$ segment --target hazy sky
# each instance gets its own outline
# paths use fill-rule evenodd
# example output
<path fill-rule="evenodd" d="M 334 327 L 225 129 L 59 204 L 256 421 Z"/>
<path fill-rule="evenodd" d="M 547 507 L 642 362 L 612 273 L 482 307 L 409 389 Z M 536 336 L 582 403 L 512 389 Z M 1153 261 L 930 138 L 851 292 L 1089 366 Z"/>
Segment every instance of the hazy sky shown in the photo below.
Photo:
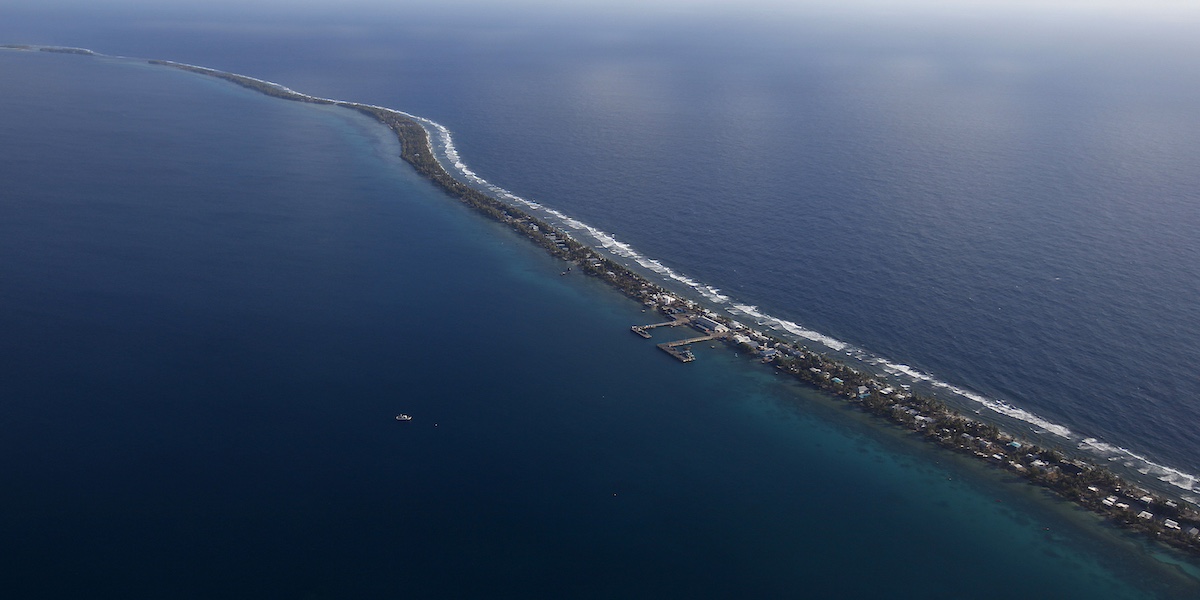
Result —
<path fill-rule="evenodd" d="M 656 13 L 719 12 L 794 14 L 817 12 L 877 14 L 896 14 L 913 13 L 955 15 L 1005 14 L 1010 15 L 1102 15 L 1141 18 L 1193 18 L 1200 13 L 1200 3 L 1193 0 L 438 0 L 181 0 L 10 0 L 4 4 L 10 7 L 135 7 L 146 10 L 170 10 L 190 7 L 200 10 L 230 9 L 241 10 L 302 10 L 323 9 L 392 12 L 439 7 L 462 10 L 470 9 L 517 10 L 532 8 L 556 13 L 587 12 L 625 13 L 630 15 Z"/>
<path fill-rule="evenodd" d="M 860 47 L 885 47 L 897 41 L 909 45 L 931 44 L 943 40 L 1027 49 L 1034 52 L 1095 51 L 1142 54 L 1149 48 L 1175 62 L 1191 63 L 1200 57 L 1200 0 L 201 0 L 4 0 L 0 14 L 0 42 L 81 45 L 104 42 L 105 49 L 117 52 L 103 32 L 190 32 L 195 35 L 213 35 L 233 30 L 296 38 L 342 29 L 347 37 L 363 36 L 365 30 L 443 31 L 451 40 L 454 35 L 551 35 L 651 39 L 669 30 L 686 31 L 692 24 L 697 34 L 751 45 L 758 37 L 802 43 L 813 37 L 840 38 Z"/>
<path fill-rule="evenodd" d="M 1038 30 L 1054 35 L 1056 27 L 1100 31 L 1171 32 L 1175 38 L 1200 26 L 1200 0 L 202 0 L 4 0 L 0 16 L 0 35 L 21 30 L 23 18 L 34 18 L 43 29 L 49 16 L 64 27 L 87 25 L 91 16 L 121 16 L 125 21 L 143 23 L 159 18 L 179 22 L 179 16 L 214 22 L 318 22 L 328 25 L 353 22 L 410 22 L 424 18 L 449 19 L 448 26 L 463 18 L 485 28 L 493 16 L 503 16 L 510 26 L 525 18 L 530 26 L 570 23 L 600 29 L 612 24 L 650 23 L 669 24 L 677 20 L 701 20 L 744 24 L 777 29 L 782 25 L 824 22 L 852 27 L 936 29 L 945 32 L 976 30 L 991 35 L 1009 26 Z"/>

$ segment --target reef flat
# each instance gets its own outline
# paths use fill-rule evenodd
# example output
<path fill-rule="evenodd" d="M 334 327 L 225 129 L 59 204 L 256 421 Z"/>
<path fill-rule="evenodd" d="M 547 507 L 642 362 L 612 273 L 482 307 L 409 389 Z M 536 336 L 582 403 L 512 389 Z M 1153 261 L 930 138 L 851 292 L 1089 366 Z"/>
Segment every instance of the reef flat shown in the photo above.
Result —
<path fill-rule="evenodd" d="M 392 130 L 402 145 L 401 157 L 420 173 L 459 201 L 518 232 L 552 255 L 570 263 L 581 272 L 598 278 L 631 298 L 673 319 L 671 325 L 695 327 L 704 335 L 690 341 L 717 340 L 778 371 L 839 398 L 860 409 L 913 432 L 942 447 L 970 455 L 1052 491 L 1101 516 L 1116 526 L 1136 531 L 1174 547 L 1200 555 L 1200 514 L 1192 504 L 1134 486 L 1098 464 L 1035 445 L 988 423 L 962 415 L 935 398 L 893 387 L 885 379 L 863 372 L 825 354 L 776 337 L 706 310 L 701 305 L 666 289 L 578 241 L 567 232 L 515 206 L 492 197 L 454 178 L 436 159 L 429 132 L 418 117 L 384 107 L 312 97 L 271 82 L 192 65 L 157 60 L 148 62 L 216 77 L 279 99 L 344 107 L 366 114 Z M 693 358 L 686 346 L 672 343 L 658 345 L 685 363 Z M 647 326 L 634 326 L 634 332 L 648 338 Z"/>

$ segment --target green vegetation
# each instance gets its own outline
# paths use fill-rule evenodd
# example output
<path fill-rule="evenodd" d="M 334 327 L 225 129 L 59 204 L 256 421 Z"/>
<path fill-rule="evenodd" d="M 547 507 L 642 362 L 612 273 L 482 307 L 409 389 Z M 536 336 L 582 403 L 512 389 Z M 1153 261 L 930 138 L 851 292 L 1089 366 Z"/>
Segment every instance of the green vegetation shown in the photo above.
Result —
<path fill-rule="evenodd" d="M 1129 484 L 1107 469 L 1016 438 L 993 425 L 961 415 L 935 398 L 895 389 L 879 377 L 859 371 L 826 356 L 743 327 L 744 334 L 731 340 L 742 351 L 761 354 L 768 348 L 776 352 L 768 361 L 779 371 L 845 400 L 860 409 L 915 433 L 940 446 L 960 453 L 969 454 L 1045 488 L 1105 518 L 1114 525 L 1139 532 L 1181 550 L 1200 556 L 1200 514 L 1195 508 Z"/>
<path fill-rule="evenodd" d="M 93 56 L 97 55 L 93 51 L 82 48 L 47 46 L 40 46 L 24 44 L 0 44 L 0 49 L 19 50 L 25 50 L 27 51 L 34 50 L 51 53 L 70 54 L 89 56 Z"/>
<path fill-rule="evenodd" d="M 91 56 L 96 55 L 93 51 L 81 48 L 59 47 L 39 47 L 38 51 L 54 53 L 73 54 Z"/>
<path fill-rule="evenodd" d="M 367 105 L 323 99 L 301 94 L 273 83 L 229 73 L 166 61 L 149 62 L 215 77 L 271 96 L 294 101 L 342 106 L 370 116 L 391 129 L 402 145 L 401 157 L 425 177 L 468 206 L 522 234 L 554 256 L 576 264 L 583 273 L 600 278 L 622 293 L 672 318 L 690 320 L 704 316 L 729 329 L 718 338 L 784 373 L 950 450 L 971 455 L 1046 488 L 1102 516 L 1118 526 L 1137 531 L 1182 550 L 1200 555 L 1200 514 L 1194 508 L 1132 486 L 1107 469 L 1015 438 L 993 425 L 961 415 L 933 397 L 895 389 L 881 377 L 861 372 L 835 359 L 734 322 L 675 295 L 577 241 L 567 233 L 522 210 L 491 197 L 452 177 L 434 157 L 427 131 L 418 121 L 397 111 Z"/>
<path fill-rule="evenodd" d="M 279 85 L 252 78 L 211 69 L 162 60 L 149 60 L 149 64 L 167 66 L 191 72 L 207 75 L 228 81 L 249 89 L 274 97 L 288 100 L 321 104 L 337 104 L 332 101 L 309 96 L 292 91 Z"/>

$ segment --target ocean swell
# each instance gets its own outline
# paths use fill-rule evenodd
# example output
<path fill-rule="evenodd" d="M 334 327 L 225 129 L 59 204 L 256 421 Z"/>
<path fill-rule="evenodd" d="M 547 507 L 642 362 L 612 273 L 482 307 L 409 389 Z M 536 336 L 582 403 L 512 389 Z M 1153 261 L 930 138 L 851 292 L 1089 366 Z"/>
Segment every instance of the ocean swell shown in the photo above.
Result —
<path fill-rule="evenodd" d="M 624 259 L 661 278 L 662 282 L 680 284 L 702 299 L 710 310 L 724 313 L 738 321 L 751 320 L 758 329 L 768 329 L 780 337 L 804 344 L 813 344 L 846 356 L 861 364 L 872 366 L 876 374 L 888 376 L 900 382 L 924 385 L 945 399 L 957 400 L 960 406 L 976 408 L 976 414 L 985 409 L 995 415 L 1025 424 L 1033 435 L 1048 435 L 1061 441 L 1068 441 L 1075 449 L 1093 457 L 1120 464 L 1130 470 L 1155 479 L 1176 489 L 1183 498 L 1200 504 L 1200 477 L 1157 463 L 1135 452 L 1075 433 L 1070 428 L 1003 400 L 996 399 L 945 381 L 903 363 L 892 361 L 846 342 L 805 327 L 796 322 L 771 315 L 756 306 L 737 302 L 717 288 L 699 281 L 641 253 L 617 237 L 541 203 L 520 196 L 488 181 L 469 168 L 454 144 L 453 136 L 448 128 L 431 120 L 402 113 L 426 126 L 434 154 L 448 171 L 481 191 L 535 213 L 558 225 L 568 228 L 595 248 Z"/>
<path fill-rule="evenodd" d="M 903 363 L 892 361 L 832 337 L 804 327 L 797 323 L 773 316 L 752 305 L 738 303 L 715 287 L 700 282 L 639 252 L 613 235 L 578 220 L 557 210 L 513 193 L 484 179 L 466 165 L 456 147 L 450 130 L 437 122 L 388 107 L 328 99 L 301 93 L 274 82 L 241 75 L 236 75 L 311 102 L 352 107 L 364 107 L 399 115 L 420 123 L 426 130 L 430 151 L 448 173 L 455 174 L 464 182 L 500 200 L 537 214 L 556 224 L 573 230 L 576 235 L 590 241 L 593 248 L 633 262 L 647 272 L 658 275 L 665 284 L 680 284 L 705 301 L 711 310 L 725 313 L 735 320 L 749 318 L 761 329 L 770 329 L 775 335 L 801 344 L 810 343 L 844 355 L 852 362 L 871 368 L 878 375 L 890 377 L 906 388 L 910 383 L 924 386 L 957 400 L 961 406 L 973 407 L 1026 424 L 1035 435 L 1048 433 L 1059 439 L 1072 442 L 1077 450 L 1162 482 L 1184 493 L 1180 496 L 1193 503 L 1200 503 L 1200 477 L 1160 464 L 1131 450 L 1072 432 L 1068 427 L 1016 406 L 946 382 Z M 214 69 L 161 60 L 163 64 L 180 65 L 212 74 L 224 74 Z M 107 56 L 116 59 L 141 60 L 124 57 Z M 106 56 L 92 51 L 92 56 Z"/>

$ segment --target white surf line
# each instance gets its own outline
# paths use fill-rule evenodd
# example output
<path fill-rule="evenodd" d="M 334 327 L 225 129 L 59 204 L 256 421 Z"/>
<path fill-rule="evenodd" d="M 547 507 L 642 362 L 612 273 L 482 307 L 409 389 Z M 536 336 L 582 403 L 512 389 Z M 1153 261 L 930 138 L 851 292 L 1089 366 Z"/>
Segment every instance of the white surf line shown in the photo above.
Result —
<path fill-rule="evenodd" d="M 611 254 L 632 260 L 647 270 L 684 285 L 732 316 L 753 317 L 757 325 L 788 333 L 797 338 L 812 341 L 838 352 L 845 352 L 865 362 L 873 362 L 893 377 L 904 377 L 915 382 L 920 382 L 974 403 L 992 412 L 1024 423 L 1068 441 L 1075 442 L 1078 449 L 1109 460 L 1121 459 L 1124 465 L 1145 474 L 1155 475 L 1161 481 L 1188 492 L 1200 492 L 1200 477 L 1152 461 L 1129 450 L 1080 436 L 1067 427 L 1007 402 L 991 398 L 944 381 L 902 363 L 894 362 L 832 337 L 804 327 L 797 323 L 776 317 L 762 311 L 756 306 L 736 303 L 717 288 L 695 280 L 641 253 L 612 234 L 582 222 L 562 212 L 516 194 L 481 177 L 466 164 L 456 147 L 450 129 L 431 120 L 402 113 L 431 128 L 438 134 L 441 152 L 434 152 L 435 156 L 442 155 L 453 170 L 470 183 L 498 198 L 553 217 L 559 222 L 579 232 L 585 233 Z"/>
<path fill-rule="evenodd" d="M 233 75 L 270 86 L 305 99 L 347 107 L 364 107 L 397 114 L 413 120 L 425 128 L 428 147 L 432 156 L 444 155 L 447 163 L 467 181 L 493 194 L 496 198 L 520 205 L 553 217 L 558 221 L 579 232 L 585 233 L 611 254 L 632 260 L 643 268 L 684 285 L 732 316 L 740 315 L 756 319 L 757 324 L 823 345 L 835 351 L 844 352 L 865 362 L 872 362 L 893 377 L 903 377 L 952 393 L 958 397 L 972 401 L 993 412 L 1034 426 L 1076 444 L 1077 449 L 1110 461 L 1120 461 L 1122 465 L 1187 492 L 1200 492 L 1200 477 L 1153 461 L 1130 450 L 1089 437 L 1084 438 L 1072 432 L 1067 426 L 1055 423 L 1029 411 L 946 382 L 902 363 L 896 363 L 800 325 L 762 312 L 757 306 L 736 303 L 717 288 L 697 281 L 635 250 L 630 244 L 618 240 L 614 235 L 577 220 L 564 213 L 513 193 L 484 179 L 467 166 L 454 144 L 453 137 L 448 128 L 432 120 L 388 107 L 318 97 L 298 92 L 280 84 L 266 80 L 173 61 L 161 61 L 209 72 Z M 1200 504 L 1200 497 L 1185 494 L 1184 499 Z M 435 131 L 442 149 L 439 154 L 433 141 Z"/>

